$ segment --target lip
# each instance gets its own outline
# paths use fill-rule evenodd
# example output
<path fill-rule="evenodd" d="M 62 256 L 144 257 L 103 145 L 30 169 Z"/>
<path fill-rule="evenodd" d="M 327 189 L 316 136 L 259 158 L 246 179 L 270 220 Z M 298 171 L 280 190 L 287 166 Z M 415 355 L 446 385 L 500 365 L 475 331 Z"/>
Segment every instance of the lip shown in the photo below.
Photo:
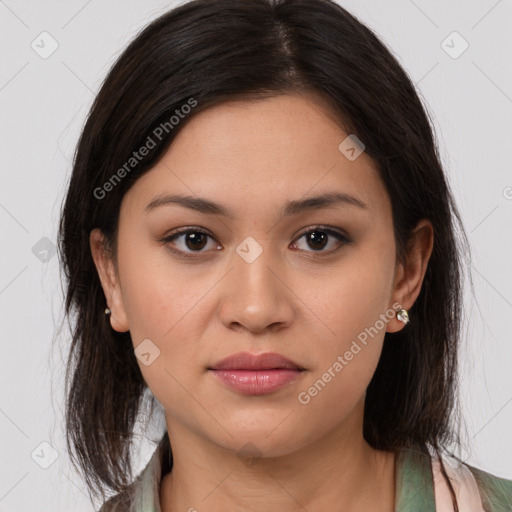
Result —
<path fill-rule="evenodd" d="M 208 368 L 214 370 L 261 370 L 286 369 L 305 370 L 300 365 L 289 359 L 277 353 L 270 352 L 259 354 L 252 354 L 248 352 L 239 352 L 229 356 Z"/>
<path fill-rule="evenodd" d="M 256 355 L 245 352 L 241 352 L 231 355 L 207 369 L 214 374 L 227 386 L 244 395 L 261 395 L 273 392 L 297 379 L 305 369 L 293 361 L 277 353 L 265 353 Z"/>

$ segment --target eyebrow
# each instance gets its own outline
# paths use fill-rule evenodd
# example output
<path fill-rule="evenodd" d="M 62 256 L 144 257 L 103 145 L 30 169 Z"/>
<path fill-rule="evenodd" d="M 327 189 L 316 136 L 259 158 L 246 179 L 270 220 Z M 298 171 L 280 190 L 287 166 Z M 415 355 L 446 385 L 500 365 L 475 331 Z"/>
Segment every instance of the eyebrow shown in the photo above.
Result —
<path fill-rule="evenodd" d="M 346 193 L 333 192 L 298 200 L 294 200 L 286 202 L 283 209 L 283 217 L 297 215 L 306 211 L 331 207 L 340 204 L 357 207 L 361 209 L 368 209 L 367 205 L 355 196 Z M 204 214 L 218 215 L 233 218 L 233 214 L 227 207 L 204 198 L 178 194 L 170 194 L 172 195 L 157 196 L 146 206 L 145 211 L 149 212 L 159 207 L 175 204 Z"/>

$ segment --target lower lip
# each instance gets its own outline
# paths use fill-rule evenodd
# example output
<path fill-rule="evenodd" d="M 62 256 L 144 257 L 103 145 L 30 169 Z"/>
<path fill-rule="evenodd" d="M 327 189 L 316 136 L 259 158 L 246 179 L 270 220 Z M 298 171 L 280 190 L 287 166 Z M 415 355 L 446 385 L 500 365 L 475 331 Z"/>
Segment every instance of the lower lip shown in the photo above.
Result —
<path fill-rule="evenodd" d="M 272 369 L 268 370 L 210 370 L 229 387 L 244 395 L 261 395 L 270 393 L 293 381 L 303 372 L 299 370 L 291 369 Z"/>

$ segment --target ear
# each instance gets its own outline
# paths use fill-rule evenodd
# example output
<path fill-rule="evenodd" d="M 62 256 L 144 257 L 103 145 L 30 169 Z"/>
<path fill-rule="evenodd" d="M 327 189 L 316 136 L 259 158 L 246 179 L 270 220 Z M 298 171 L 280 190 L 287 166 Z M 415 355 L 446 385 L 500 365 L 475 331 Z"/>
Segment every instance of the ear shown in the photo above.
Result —
<path fill-rule="evenodd" d="M 411 308 L 420 293 L 427 267 L 432 251 L 434 239 L 434 232 L 433 227 L 430 221 L 422 218 L 414 229 L 407 244 L 405 264 L 398 262 L 396 270 L 393 293 L 389 308 L 397 310 L 397 304 L 407 310 Z M 406 325 L 394 316 L 387 324 L 387 332 L 396 332 L 402 329 Z M 415 321 L 412 317 L 410 321 Z"/>
<path fill-rule="evenodd" d="M 98 229 L 93 229 L 90 234 L 90 247 L 92 255 L 106 299 L 108 307 L 111 311 L 110 318 L 111 325 L 114 330 L 120 332 L 125 332 L 129 330 L 128 321 L 123 302 L 122 293 L 114 262 L 112 256 L 106 247 L 104 234 Z"/>

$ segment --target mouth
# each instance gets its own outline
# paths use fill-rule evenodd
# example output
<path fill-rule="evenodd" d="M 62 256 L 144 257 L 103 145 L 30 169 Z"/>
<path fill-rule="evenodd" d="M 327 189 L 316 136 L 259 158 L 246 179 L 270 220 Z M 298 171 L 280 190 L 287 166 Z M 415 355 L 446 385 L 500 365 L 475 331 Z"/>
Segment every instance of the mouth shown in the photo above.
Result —
<path fill-rule="evenodd" d="M 208 368 L 222 383 L 238 393 L 246 395 L 263 395 L 276 391 L 287 384 L 292 384 L 306 369 L 288 358 L 275 353 L 266 353 L 257 355 L 244 352 L 231 355 Z"/>

